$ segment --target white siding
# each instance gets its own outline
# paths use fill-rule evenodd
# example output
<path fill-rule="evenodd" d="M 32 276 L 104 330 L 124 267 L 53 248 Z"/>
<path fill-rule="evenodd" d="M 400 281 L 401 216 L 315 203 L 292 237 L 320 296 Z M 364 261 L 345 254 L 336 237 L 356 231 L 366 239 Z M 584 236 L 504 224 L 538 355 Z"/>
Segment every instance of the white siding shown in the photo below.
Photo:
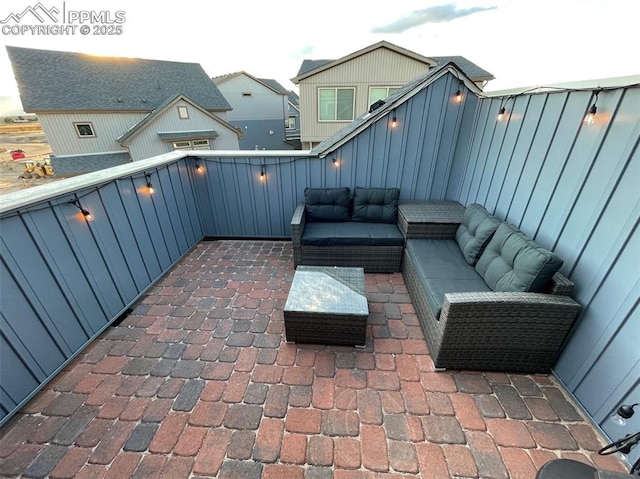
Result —
<path fill-rule="evenodd" d="M 38 118 L 54 155 L 63 155 L 110 152 L 115 151 L 127 151 L 115 140 L 145 116 L 146 112 L 110 112 L 106 113 L 86 112 L 62 113 L 46 113 L 38 112 Z M 95 137 L 87 138 L 79 138 L 74 125 L 75 122 L 91 122 L 93 126 Z"/>
<path fill-rule="evenodd" d="M 371 52 L 312 76 L 299 82 L 300 95 L 301 127 L 301 141 L 312 141 L 317 142 L 330 137 L 350 122 L 318 122 L 318 107 L 317 100 L 319 87 L 355 87 L 355 103 L 354 118 L 368 111 L 369 105 L 369 86 L 401 86 L 420 75 L 428 72 L 428 65 L 385 48 L 380 48 Z"/>
<path fill-rule="evenodd" d="M 234 109 L 227 114 L 228 121 L 254 120 L 273 119 L 280 119 L 284 120 L 287 109 L 287 97 L 277 93 L 273 90 L 245 75 L 239 75 L 217 85 L 219 89 Z M 243 93 L 250 93 L 251 97 L 243 96 Z"/>
<path fill-rule="evenodd" d="M 159 138 L 158 132 L 171 132 L 205 130 L 215 130 L 219 136 L 211 142 L 211 149 L 220 150 L 239 150 L 239 143 L 237 134 L 222 123 L 218 122 L 192 105 L 184 101 L 180 100 L 170 107 L 142 129 L 143 130 L 128 141 L 131 158 L 136 161 L 172 151 L 173 151 L 172 141 L 164 141 Z M 184 106 L 188 108 L 189 119 L 180 119 L 178 115 L 178 106 Z"/>

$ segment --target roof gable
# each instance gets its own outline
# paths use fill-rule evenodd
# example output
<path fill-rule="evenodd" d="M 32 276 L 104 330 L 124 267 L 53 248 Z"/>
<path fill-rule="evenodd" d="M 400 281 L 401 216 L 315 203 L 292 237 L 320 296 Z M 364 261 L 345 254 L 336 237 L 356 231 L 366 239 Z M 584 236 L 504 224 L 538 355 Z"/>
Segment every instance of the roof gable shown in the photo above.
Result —
<path fill-rule="evenodd" d="M 474 81 L 478 82 L 491 80 L 495 78 L 492 74 L 462 56 L 438 56 L 426 57 L 388 42 L 382 41 L 336 60 L 323 59 L 319 60 L 313 60 L 307 59 L 303 60 L 296 77 L 290 79 L 295 83 L 334 67 L 375 50 L 379 48 L 385 48 L 424 63 L 431 68 L 453 62 L 470 78 Z"/>
<path fill-rule="evenodd" d="M 24 110 L 28 112 L 50 111 L 151 111 L 162 105 L 165 100 L 178 94 L 184 94 L 207 110 L 214 111 L 226 111 L 232 108 L 199 64 L 130 58 L 102 57 L 78 53 L 11 47 L 7 49 L 17 81 Z"/>
<path fill-rule="evenodd" d="M 289 91 L 287 90 L 279 83 L 274 79 L 270 79 L 258 78 L 250 74 L 245 71 L 236 72 L 227 74 L 212 78 L 213 82 L 217 85 L 220 85 L 228 81 L 238 77 L 243 76 L 280 95 L 288 95 Z"/>
<path fill-rule="evenodd" d="M 423 56 L 417 53 L 403 48 L 386 41 L 381 41 L 345 56 L 335 60 L 304 60 L 297 76 L 290 80 L 297 84 L 299 81 L 326 70 L 334 67 L 381 48 L 387 49 L 396 53 L 413 59 L 423 63 L 430 67 L 437 65 L 435 61 L 429 58 Z"/>
<path fill-rule="evenodd" d="M 238 135 L 239 139 L 242 138 L 242 132 L 232 125 L 213 114 L 208 111 L 184 95 L 180 94 L 168 99 L 156 109 L 145 116 L 117 139 L 118 143 L 125 145 L 134 137 L 142 131 L 155 120 L 171 108 L 175 104 L 182 100 L 197 109 L 220 125 L 231 130 Z"/>

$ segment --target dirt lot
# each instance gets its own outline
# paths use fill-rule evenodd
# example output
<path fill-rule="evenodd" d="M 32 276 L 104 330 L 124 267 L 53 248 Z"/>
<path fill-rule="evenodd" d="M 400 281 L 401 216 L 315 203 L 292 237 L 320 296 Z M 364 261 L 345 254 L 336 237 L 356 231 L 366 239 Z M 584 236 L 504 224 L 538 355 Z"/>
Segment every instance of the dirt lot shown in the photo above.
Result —
<path fill-rule="evenodd" d="M 0 123 L 0 194 L 48 183 L 57 179 L 53 177 L 30 179 L 20 179 L 24 167 L 23 160 L 12 160 L 10 151 L 19 149 L 24 150 L 27 160 L 41 161 L 48 157 L 51 150 L 46 140 L 39 123 L 13 124 Z"/>

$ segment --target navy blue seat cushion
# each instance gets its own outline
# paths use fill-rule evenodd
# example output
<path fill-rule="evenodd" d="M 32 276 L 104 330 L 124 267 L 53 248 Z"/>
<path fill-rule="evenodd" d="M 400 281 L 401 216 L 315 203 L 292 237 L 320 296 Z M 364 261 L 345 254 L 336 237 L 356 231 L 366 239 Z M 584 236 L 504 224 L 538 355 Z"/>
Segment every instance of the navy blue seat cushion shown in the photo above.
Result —
<path fill-rule="evenodd" d="M 413 264 L 422 283 L 429 308 L 435 318 L 439 318 L 445 293 L 466 292 L 486 292 L 491 290 L 474 268 L 468 264 L 458 245 L 455 240 L 429 239 L 413 239 L 407 241 L 406 251 Z"/>
<path fill-rule="evenodd" d="M 352 221 L 382 223 L 397 223 L 397 218 L 398 202 L 400 190 L 397 188 L 366 188 L 356 187 L 354 191 Z"/>
<path fill-rule="evenodd" d="M 456 232 L 455 238 L 467 262 L 471 265 L 475 265 L 482 251 L 502 222 L 493 216 L 482 206 L 478 204 L 471 204 L 465 210 L 462 221 Z"/>
<path fill-rule="evenodd" d="M 498 228 L 477 262 L 475 268 L 489 286 L 495 291 L 543 292 L 547 284 L 562 265 L 563 261 L 552 252 L 540 246 L 511 224 L 502 223 Z"/>
<path fill-rule="evenodd" d="M 349 195 L 349 188 L 345 187 L 339 188 L 305 188 L 305 199 L 306 221 L 311 222 L 321 222 L 325 221 L 332 222 L 343 222 L 350 221 L 351 215 L 350 207 L 351 203 Z"/>
<path fill-rule="evenodd" d="M 401 246 L 405 243 L 401 232 L 395 224 L 377 223 L 347 222 L 316 222 L 306 224 L 301 239 L 301 244 L 305 245 L 324 246 Z"/>

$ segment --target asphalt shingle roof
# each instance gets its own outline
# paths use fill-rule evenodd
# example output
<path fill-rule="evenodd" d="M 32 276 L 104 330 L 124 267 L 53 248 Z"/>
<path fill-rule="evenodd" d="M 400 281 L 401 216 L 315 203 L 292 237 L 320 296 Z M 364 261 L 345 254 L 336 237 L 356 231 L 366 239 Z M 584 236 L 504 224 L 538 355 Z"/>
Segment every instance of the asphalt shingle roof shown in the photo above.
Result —
<path fill-rule="evenodd" d="M 273 79 L 262 78 L 258 78 L 258 80 L 267 85 L 279 93 L 283 95 L 287 95 L 289 94 L 289 90 L 288 90 L 281 85 L 277 80 Z"/>
<path fill-rule="evenodd" d="M 428 58 L 436 61 L 438 66 L 451 62 L 456 63 L 459 67 L 467 76 L 475 81 L 487 79 L 493 79 L 494 77 L 491 73 L 479 67 L 479 66 L 462 56 L 433 56 Z M 322 67 L 335 61 L 326 59 L 318 60 L 304 59 L 296 76 L 301 76 L 311 71 Z"/>
<path fill-rule="evenodd" d="M 329 60 L 325 59 L 321 60 L 317 60 L 305 59 L 302 64 L 296 76 L 300 76 L 310 71 L 314 70 L 334 61 L 336 60 Z"/>
<path fill-rule="evenodd" d="M 183 93 L 208 111 L 224 111 L 232 109 L 230 105 L 199 64 L 130 58 L 102 57 L 78 53 L 12 47 L 6 46 L 18 85 L 24 110 L 28 112 L 43 111 L 119 111 L 145 111 L 155 109 L 170 98 Z"/>
<path fill-rule="evenodd" d="M 429 58 L 436 60 L 439 66 L 452 62 L 456 64 L 468 77 L 474 80 L 480 78 L 493 79 L 494 77 L 491 73 L 483 69 L 463 56 L 433 56 Z"/>

